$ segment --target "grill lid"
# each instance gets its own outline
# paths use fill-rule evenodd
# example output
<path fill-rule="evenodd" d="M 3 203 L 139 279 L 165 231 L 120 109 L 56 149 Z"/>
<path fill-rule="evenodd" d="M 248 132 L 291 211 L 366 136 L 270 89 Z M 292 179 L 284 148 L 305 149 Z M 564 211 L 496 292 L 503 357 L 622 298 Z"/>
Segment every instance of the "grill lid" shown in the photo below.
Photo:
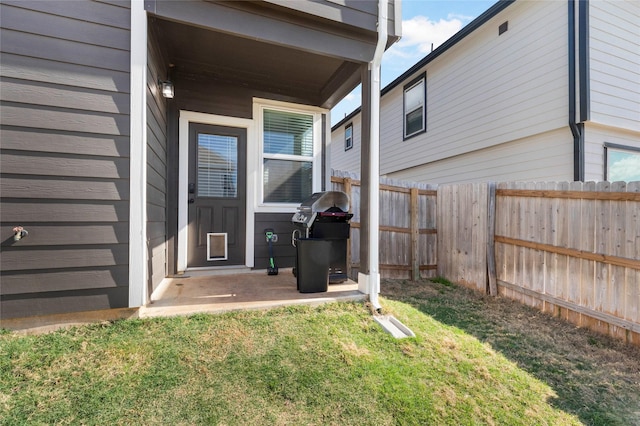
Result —
<path fill-rule="evenodd" d="M 310 197 L 303 201 L 292 218 L 292 222 L 302 225 L 309 228 L 314 221 L 319 213 L 323 214 L 327 213 L 335 215 L 349 211 L 349 199 L 346 193 L 339 191 L 326 191 L 312 194 Z"/>
<path fill-rule="evenodd" d="M 333 208 L 337 208 L 343 211 L 349 211 L 349 199 L 346 193 L 339 191 L 326 191 L 312 194 L 312 195 L 301 203 L 299 209 L 306 207 L 310 208 L 312 212 L 323 212 Z"/>

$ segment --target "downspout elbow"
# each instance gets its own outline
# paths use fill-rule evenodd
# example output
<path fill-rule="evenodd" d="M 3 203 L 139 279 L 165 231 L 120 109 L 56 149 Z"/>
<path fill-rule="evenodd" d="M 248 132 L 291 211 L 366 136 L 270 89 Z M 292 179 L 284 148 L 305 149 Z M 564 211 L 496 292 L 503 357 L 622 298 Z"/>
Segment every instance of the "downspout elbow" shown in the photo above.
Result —
<path fill-rule="evenodd" d="M 387 0 L 379 0 L 378 5 L 378 28 L 377 26 L 378 37 L 374 53 L 373 58 L 369 65 L 370 70 L 380 67 L 387 42 L 388 34 L 387 25 L 388 27 L 387 6 L 388 8 Z"/>

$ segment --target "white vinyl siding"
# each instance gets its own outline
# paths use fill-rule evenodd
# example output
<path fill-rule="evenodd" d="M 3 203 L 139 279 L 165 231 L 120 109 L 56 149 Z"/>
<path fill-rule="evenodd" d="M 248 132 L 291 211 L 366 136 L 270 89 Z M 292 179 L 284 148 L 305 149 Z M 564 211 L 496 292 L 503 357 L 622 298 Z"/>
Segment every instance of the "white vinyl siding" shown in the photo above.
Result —
<path fill-rule="evenodd" d="M 632 130 L 640 131 L 640 33 L 639 29 L 640 15 L 640 3 L 633 1 L 590 1 L 590 27 L 589 38 L 590 58 L 591 118 L 593 122 Z"/>
<path fill-rule="evenodd" d="M 355 172 L 360 172 L 361 146 L 361 116 L 359 113 L 351 122 L 353 131 L 352 136 L 353 144 L 353 148 L 346 151 L 344 150 L 345 130 L 345 126 L 339 126 L 336 130 L 332 132 L 331 139 L 331 144 L 329 151 L 331 156 L 330 161 L 331 167 L 336 170 Z"/>
<path fill-rule="evenodd" d="M 489 147 L 484 149 L 433 162 L 416 167 L 385 175 L 388 178 L 418 182 L 437 184 L 443 184 L 467 182 L 498 181 L 563 181 L 572 180 L 572 170 L 573 146 L 568 127 L 543 134 Z"/>
<path fill-rule="evenodd" d="M 401 137 L 403 130 L 402 101 L 403 87 L 396 87 L 382 98 L 381 127 L 381 174 L 390 173 L 429 162 L 450 157 L 561 128 L 567 127 L 568 120 L 567 113 L 568 82 L 567 73 L 567 7 L 565 2 L 539 2 L 517 1 L 444 54 L 406 80 L 410 81 L 423 71 L 427 72 L 427 132 L 402 142 Z M 509 20 L 509 30 L 498 37 L 498 25 Z"/>

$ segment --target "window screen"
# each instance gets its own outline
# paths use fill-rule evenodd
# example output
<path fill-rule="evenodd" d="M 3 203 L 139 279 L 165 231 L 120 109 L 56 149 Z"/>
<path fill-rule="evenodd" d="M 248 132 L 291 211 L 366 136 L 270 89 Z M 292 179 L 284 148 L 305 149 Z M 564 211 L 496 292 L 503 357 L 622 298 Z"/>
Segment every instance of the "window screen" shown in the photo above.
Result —
<path fill-rule="evenodd" d="M 263 121 L 263 201 L 269 203 L 299 203 L 311 195 L 313 186 L 313 150 L 314 146 L 313 115 L 273 110 L 264 110 Z"/>
<path fill-rule="evenodd" d="M 404 91 L 404 138 L 406 138 L 425 131 L 425 79 L 423 75 L 417 80 L 409 84 Z"/>
<path fill-rule="evenodd" d="M 313 156 L 313 116 L 307 115 L 278 111 L 264 110 L 264 154 L 283 154 L 307 156 Z"/>

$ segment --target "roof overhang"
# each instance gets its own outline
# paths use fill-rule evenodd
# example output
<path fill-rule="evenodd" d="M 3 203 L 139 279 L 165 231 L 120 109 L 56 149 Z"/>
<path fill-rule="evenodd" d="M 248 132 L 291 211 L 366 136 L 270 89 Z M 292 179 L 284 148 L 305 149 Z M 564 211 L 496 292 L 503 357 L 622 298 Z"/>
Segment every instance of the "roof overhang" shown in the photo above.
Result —
<path fill-rule="evenodd" d="M 346 22 L 341 22 L 269 2 L 156 1 L 145 0 L 145 8 L 152 17 L 150 23 L 155 29 L 170 63 L 174 64 L 176 73 L 258 90 L 297 99 L 311 105 L 331 108 L 359 84 L 361 77 L 361 67 L 372 59 L 377 37 L 377 32 Z M 396 40 L 397 36 L 391 36 L 388 45 Z"/>

